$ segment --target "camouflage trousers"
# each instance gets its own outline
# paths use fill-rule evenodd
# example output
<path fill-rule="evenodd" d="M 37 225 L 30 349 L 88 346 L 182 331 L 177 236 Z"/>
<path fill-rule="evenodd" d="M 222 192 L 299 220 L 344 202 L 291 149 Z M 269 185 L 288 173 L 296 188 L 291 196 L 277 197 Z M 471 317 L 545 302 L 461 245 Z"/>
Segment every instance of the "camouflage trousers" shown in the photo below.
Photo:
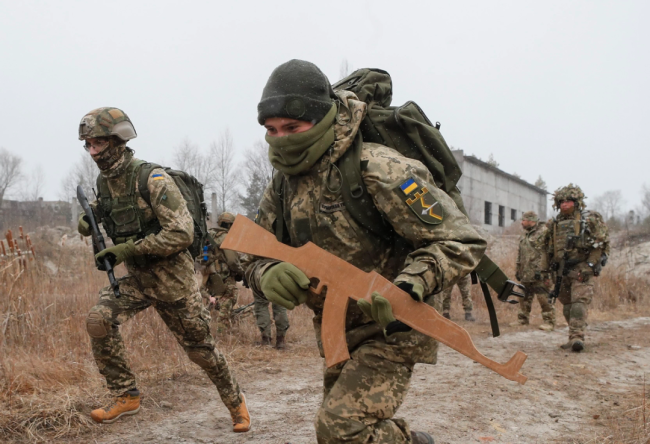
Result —
<path fill-rule="evenodd" d="M 579 339 L 584 341 L 586 326 L 587 328 L 588 307 L 592 300 L 594 289 L 593 281 L 580 282 L 577 278 L 577 274 L 572 271 L 569 275 L 564 277 L 562 283 L 558 299 L 563 305 L 563 314 L 569 326 L 569 340 Z"/>
<path fill-rule="evenodd" d="M 463 308 L 465 312 L 472 312 L 473 308 L 473 304 L 471 294 L 471 278 L 470 274 L 469 274 L 459 280 L 456 285 L 457 285 L 461 293 L 462 301 Z M 451 297 L 453 286 L 443 291 L 442 296 L 442 308 L 443 312 L 448 313 L 450 310 L 451 301 Z"/>
<path fill-rule="evenodd" d="M 269 306 L 270 302 L 262 297 L 254 294 L 254 311 L 257 325 L 263 337 L 272 338 L 272 322 L 269 310 Z M 271 304 L 273 315 L 273 319 L 275 323 L 277 336 L 285 336 L 287 331 L 290 327 L 286 308 L 275 304 Z"/>
<path fill-rule="evenodd" d="M 163 302 L 146 296 L 140 291 L 137 281 L 130 276 L 120 279 L 120 298 L 115 298 L 111 288 L 107 286 L 101 290 L 98 304 L 91 309 L 86 322 L 88 332 L 91 338 L 92 350 L 100 372 L 106 378 L 107 386 L 113 394 L 118 395 L 136 387 L 136 379 L 127 362 L 126 352 L 119 326 L 143 310 L 153 306 L 188 355 L 189 359 L 201 367 L 215 385 L 224 404 L 231 410 L 240 404 L 240 388 L 231 372 L 224 356 L 217 350 L 209 329 L 210 316 L 204 305 L 198 292 L 174 302 Z"/>
<path fill-rule="evenodd" d="M 363 444 L 367 443 L 382 444 L 399 444 L 411 442 L 409 425 L 404 419 L 392 418 L 403 402 L 408 390 L 414 364 L 402 361 L 391 354 L 383 341 L 378 340 L 365 343 L 351 353 L 351 359 L 344 363 L 325 370 L 324 377 L 324 397 L 315 421 L 317 440 L 319 444 Z"/>
<path fill-rule="evenodd" d="M 520 302 L 519 307 L 518 320 L 521 325 L 529 324 L 529 320 L 533 302 L 536 296 L 542 311 L 542 317 L 545 323 L 555 326 L 555 306 L 550 304 L 548 297 L 549 291 L 543 284 L 538 281 L 536 282 L 522 282 L 526 289 L 525 292 L 525 296 Z"/>
<path fill-rule="evenodd" d="M 219 310 L 217 316 L 217 331 L 221 333 L 227 330 L 232 326 L 233 310 L 237 303 L 238 295 L 238 291 L 234 277 L 229 277 L 224 280 L 225 288 L 223 294 L 217 297 L 219 306 Z"/>

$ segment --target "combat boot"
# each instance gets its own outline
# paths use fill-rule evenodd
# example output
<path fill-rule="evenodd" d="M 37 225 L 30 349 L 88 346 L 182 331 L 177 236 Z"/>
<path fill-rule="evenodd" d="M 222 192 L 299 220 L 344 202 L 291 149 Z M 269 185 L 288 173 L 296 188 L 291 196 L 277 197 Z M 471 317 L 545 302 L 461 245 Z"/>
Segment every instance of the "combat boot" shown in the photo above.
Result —
<path fill-rule="evenodd" d="M 465 320 L 471 322 L 475 322 L 475 318 L 473 316 L 472 312 L 465 312 Z"/>
<path fill-rule="evenodd" d="M 553 331 L 554 329 L 554 325 L 550 324 L 551 323 L 543 322 L 539 327 L 540 330 L 547 331 Z"/>
<path fill-rule="evenodd" d="M 561 345 L 560 344 L 560 348 L 567 350 L 572 348 L 573 342 L 571 340 L 566 343 Z"/>
<path fill-rule="evenodd" d="M 285 337 L 283 336 L 277 336 L 276 339 L 276 344 L 275 348 L 279 350 L 283 350 L 286 349 Z"/>
<path fill-rule="evenodd" d="M 435 442 L 432 436 L 425 432 L 413 431 L 411 431 L 411 439 L 413 444 L 435 444 Z"/>
<path fill-rule="evenodd" d="M 263 336 L 262 335 L 261 342 L 257 342 L 256 345 L 261 346 L 272 346 L 272 341 L 271 337 Z"/>
<path fill-rule="evenodd" d="M 573 341 L 572 346 L 571 348 L 573 352 L 581 352 L 584 348 L 584 343 L 583 341 L 578 339 L 578 340 Z"/>
<path fill-rule="evenodd" d="M 445 319 L 450 319 L 450 313 L 448 312 L 443 312 L 443 317 L 447 318 Z"/>
<path fill-rule="evenodd" d="M 112 404 L 107 407 L 93 410 L 90 415 L 95 422 L 108 424 L 113 423 L 119 419 L 122 415 L 133 415 L 139 412 L 140 408 L 140 400 L 139 391 L 135 390 L 136 391 L 126 392 L 122 395 L 116 398 Z"/>
<path fill-rule="evenodd" d="M 233 432 L 240 433 L 249 431 L 251 427 L 251 422 L 250 415 L 247 408 L 246 403 L 245 396 L 241 392 L 240 397 L 241 402 L 239 406 L 230 411 L 233 424 Z"/>

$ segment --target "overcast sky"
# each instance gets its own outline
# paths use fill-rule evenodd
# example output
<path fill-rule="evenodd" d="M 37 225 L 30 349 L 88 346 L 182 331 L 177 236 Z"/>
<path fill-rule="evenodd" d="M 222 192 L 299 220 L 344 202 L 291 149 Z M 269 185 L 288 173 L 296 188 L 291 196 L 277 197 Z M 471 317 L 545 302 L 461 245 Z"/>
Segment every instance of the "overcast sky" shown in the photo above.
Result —
<path fill-rule="evenodd" d="M 345 58 L 353 68 L 376 67 L 387 70 L 393 77 L 395 105 L 414 99 L 433 121 L 440 121 L 446 142 L 486 160 L 492 152 L 502 169 L 532 182 L 541 174 L 551 190 L 571 182 L 578 183 L 590 198 L 612 189 L 622 189 L 627 209 L 638 205 L 642 183 L 649 183 L 650 53 L 650 1 L 555 1 L 534 2 L 511 1 L 439 2 L 433 1 L 249 2 L 185 1 L 1 1 L 0 5 L 0 146 L 24 157 L 27 171 L 40 164 L 47 178 L 46 200 L 59 197 L 62 179 L 84 149 L 77 139 L 78 122 L 87 111 L 104 105 L 122 108 L 133 121 L 139 137 L 128 144 L 137 151 L 137 156 L 152 161 L 170 161 L 172 149 L 187 137 L 205 149 L 227 126 L 232 132 L 236 148 L 241 151 L 263 137 L 264 131 L 256 121 L 256 107 L 269 74 L 276 66 L 294 57 L 317 63 L 334 83 Z"/>

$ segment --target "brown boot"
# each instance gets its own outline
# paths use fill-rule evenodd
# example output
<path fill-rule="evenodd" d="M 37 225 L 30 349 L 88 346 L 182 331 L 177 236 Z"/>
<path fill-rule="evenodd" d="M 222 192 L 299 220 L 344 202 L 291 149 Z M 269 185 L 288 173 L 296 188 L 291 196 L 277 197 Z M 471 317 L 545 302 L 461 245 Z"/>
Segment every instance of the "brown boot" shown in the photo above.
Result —
<path fill-rule="evenodd" d="M 471 322 L 475 322 L 475 318 L 473 316 L 472 312 L 465 312 L 465 320 Z"/>
<path fill-rule="evenodd" d="M 554 326 L 552 324 L 544 322 L 539 327 L 540 330 L 545 331 L 552 331 L 554 330 Z"/>
<path fill-rule="evenodd" d="M 261 342 L 256 343 L 256 345 L 261 346 L 272 346 L 272 341 L 271 337 L 263 336 L 262 337 Z"/>
<path fill-rule="evenodd" d="M 283 336 L 277 336 L 276 339 L 276 344 L 275 348 L 279 350 L 285 350 L 286 348 L 285 337 Z"/>
<path fill-rule="evenodd" d="M 245 397 L 243 393 L 241 393 L 240 396 L 241 401 L 240 405 L 236 408 L 230 411 L 233 423 L 233 432 L 240 433 L 249 431 L 251 427 L 251 422 L 250 415 L 247 408 L 246 403 Z"/>
<path fill-rule="evenodd" d="M 570 339 L 567 343 L 560 345 L 560 349 L 561 348 L 565 350 L 569 350 L 568 349 L 572 348 L 573 343 Z"/>
<path fill-rule="evenodd" d="M 443 312 L 443 317 L 447 318 L 445 319 L 450 319 L 450 313 L 448 312 Z"/>
<path fill-rule="evenodd" d="M 411 431 L 411 435 L 412 443 L 415 444 L 435 444 L 434 440 L 432 436 L 425 432 L 413 431 Z"/>
<path fill-rule="evenodd" d="M 114 403 L 107 407 L 93 410 L 90 415 L 95 422 L 109 424 L 114 422 L 122 416 L 125 415 L 133 415 L 139 412 L 140 408 L 140 395 L 132 395 L 127 392 L 115 399 Z"/>

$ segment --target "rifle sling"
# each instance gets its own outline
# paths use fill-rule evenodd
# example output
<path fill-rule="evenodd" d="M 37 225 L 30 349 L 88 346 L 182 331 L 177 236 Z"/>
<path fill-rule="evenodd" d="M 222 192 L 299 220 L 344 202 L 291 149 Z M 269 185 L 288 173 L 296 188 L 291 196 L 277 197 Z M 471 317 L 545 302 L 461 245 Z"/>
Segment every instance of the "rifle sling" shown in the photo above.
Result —
<path fill-rule="evenodd" d="M 472 281 L 478 280 L 480 284 L 486 303 L 487 308 L 488 310 L 493 337 L 497 337 L 500 336 L 500 331 L 497 317 L 495 309 L 487 284 L 477 279 L 476 278 L 476 273 L 472 271 Z"/>

